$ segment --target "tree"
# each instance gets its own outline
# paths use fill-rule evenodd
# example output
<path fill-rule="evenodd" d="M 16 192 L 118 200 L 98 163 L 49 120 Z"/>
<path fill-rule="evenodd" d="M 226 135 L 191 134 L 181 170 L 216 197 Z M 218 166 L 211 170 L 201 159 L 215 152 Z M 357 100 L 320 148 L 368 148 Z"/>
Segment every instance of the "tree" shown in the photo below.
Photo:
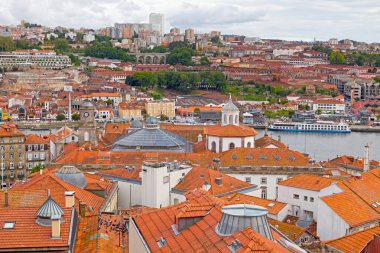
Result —
<path fill-rule="evenodd" d="M 73 113 L 71 117 L 73 121 L 79 121 L 80 119 L 80 115 L 78 113 L 74 113 L 74 115 Z"/>
<path fill-rule="evenodd" d="M 168 56 L 167 61 L 170 65 L 174 65 L 178 64 L 185 65 L 187 66 L 192 65 L 192 61 L 191 57 L 192 57 L 193 50 L 189 48 L 176 48 L 172 50 Z"/>
<path fill-rule="evenodd" d="M 54 47 L 56 51 L 63 52 L 67 52 L 69 48 L 69 44 L 67 40 L 65 39 L 56 39 L 54 42 Z"/>
<path fill-rule="evenodd" d="M 10 37 L 4 37 L 0 36 L 0 51 L 11 51 L 15 50 L 15 45 Z"/>
<path fill-rule="evenodd" d="M 40 164 L 35 165 L 32 169 L 30 173 L 33 173 L 38 172 L 45 167 L 43 166 L 45 165 L 38 163 Z"/>
<path fill-rule="evenodd" d="M 76 66 L 80 66 L 80 61 L 78 57 L 72 54 L 70 54 L 69 57 L 70 58 L 73 65 Z"/>
<path fill-rule="evenodd" d="M 339 51 L 335 51 L 331 53 L 329 57 L 329 60 L 331 64 L 346 64 L 346 58 L 343 53 L 342 53 Z"/>
<path fill-rule="evenodd" d="M 317 115 L 319 115 L 323 112 L 322 111 L 321 109 L 317 109 L 316 112 Z"/>
<path fill-rule="evenodd" d="M 160 119 L 160 121 L 164 121 L 168 120 L 168 116 L 167 116 L 163 114 L 161 114 Z"/>
<path fill-rule="evenodd" d="M 114 101 L 111 99 L 109 99 L 106 101 L 107 105 L 113 105 Z"/>
<path fill-rule="evenodd" d="M 64 114 L 60 114 L 56 116 L 56 120 L 61 121 L 65 120 L 65 118 L 66 118 Z"/>
<path fill-rule="evenodd" d="M 204 56 L 202 58 L 201 56 L 200 63 L 202 66 L 209 66 L 211 64 L 208 58 Z"/>

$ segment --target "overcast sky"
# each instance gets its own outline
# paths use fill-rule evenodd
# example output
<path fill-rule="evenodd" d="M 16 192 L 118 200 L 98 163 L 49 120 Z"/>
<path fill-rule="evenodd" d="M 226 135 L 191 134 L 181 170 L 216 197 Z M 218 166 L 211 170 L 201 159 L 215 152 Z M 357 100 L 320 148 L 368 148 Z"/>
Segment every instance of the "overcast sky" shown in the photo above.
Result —
<path fill-rule="evenodd" d="M 165 30 L 167 31 L 174 26 L 184 29 L 189 27 L 194 28 L 196 32 L 207 32 L 211 30 L 218 30 L 225 34 L 236 34 L 266 38 L 278 38 L 294 40 L 313 40 L 314 36 L 318 40 L 326 40 L 333 37 L 341 39 L 348 38 L 360 41 L 375 42 L 380 42 L 380 0 L 226 0 L 90 0 L 0 0 L 0 24 L 18 24 L 22 18 L 30 22 L 54 27 L 58 25 L 77 28 L 83 27 L 90 28 L 98 28 L 112 25 L 116 22 L 134 22 L 139 23 L 148 22 L 149 12 L 157 12 L 165 14 Z"/>

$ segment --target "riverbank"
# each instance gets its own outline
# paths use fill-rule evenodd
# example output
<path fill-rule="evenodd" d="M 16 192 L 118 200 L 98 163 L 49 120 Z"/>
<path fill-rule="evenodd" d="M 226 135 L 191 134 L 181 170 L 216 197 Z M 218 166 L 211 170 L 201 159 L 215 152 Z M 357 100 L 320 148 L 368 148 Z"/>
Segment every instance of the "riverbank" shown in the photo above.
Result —
<path fill-rule="evenodd" d="M 380 133 L 380 126 L 376 126 L 372 127 L 368 126 L 353 125 L 351 126 L 350 127 L 352 132 L 365 132 L 372 133 L 370 132 L 375 133 Z"/>

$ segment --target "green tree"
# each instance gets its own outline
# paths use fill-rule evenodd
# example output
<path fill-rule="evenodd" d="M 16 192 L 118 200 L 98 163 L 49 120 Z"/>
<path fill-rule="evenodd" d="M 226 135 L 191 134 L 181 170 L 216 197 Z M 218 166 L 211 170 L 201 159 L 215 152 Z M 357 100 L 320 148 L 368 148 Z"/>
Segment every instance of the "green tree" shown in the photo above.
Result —
<path fill-rule="evenodd" d="M 65 120 L 65 115 L 63 114 L 59 114 L 56 116 L 56 120 L 61 121 Z"/>
<path fill-rule="evenodd" d="M 329 57 L 329 60 L 331 64 L 346 64 L 346 58 L 343 53 L 342 53 L 339 51 L 335 51 L 331 53 Z"/>
<path fill-rule="evenodd" d="M 113 105 L 114 101 L 111 99 L 109 99 L 106 101 L 107 105 Z"/>
<path fill-rule="evenodd" d="M 38 172 L 45 167 L 43 166 L 45 165 L 38 163 L 40 164 L 35 165 L 32 169 L 30 173 L 33 173 Z"/>
<path fill-rule="evenodd" d="M 56 51 L 61 52 L 67 52 L 69 49 L 69 44 L 67 40 L 65 39 L 56 39 L 54 42 L 54 47 Z"/>
<path fill-rule="evenodd" d="M 80 115 L 78 113 L 74 113 L 74 115 L 73 113 L 71 117 L 73 121 L 79 121 L 80 119 Z"/>
<path fill-rule="evenodd" d="M 172 50 L 168 56 L 167 61 L 170 65 L 174 65 L 178 64 L 185 65 L 187 66 L 192 65 L 192 61 L 191 57 L 192 57 L 193 50 L 189 48 L 176 48 Z"/>
<path fill-rule="evenodd" d="M 317 115 L 319 115 L 323 112 L 322 111 L 321 109 L 317 109 L 316 112 Z"/>
<path fill-rule="evenodd" d="M 15 50 L 15 45 L 10 37 L 4 37 L 0 36 L 0 51 L 11 51 Z"/>
<path fill-rule="evenodd" d="M 200 63 L 202 66 L 209 66 L 211 64 L 208 58 L 204 56 L 202 58 L 201 56 Z"/>
<path fill-rule="evenodd" d="M 70 54 L 69 57 L 70 58 L 73 65 L 76 66 L 80 66 L 80 61 L 78 57 L 73 54 Z"/>
<path fill-rule="evenodd" d="M 175 49 L 182 48 L 189 48 L 191 49 L 192 47 L 193 46 L 186 41 L 174 41 L 169 44 L 169 51 L 171 51 Z"/>
<path fill-rule="evenodd" d="M 164 121 L 168 120 L 168 116 L 167 116 L 163 114 L 161 114 L 160 119 L 160 121 Z"/>

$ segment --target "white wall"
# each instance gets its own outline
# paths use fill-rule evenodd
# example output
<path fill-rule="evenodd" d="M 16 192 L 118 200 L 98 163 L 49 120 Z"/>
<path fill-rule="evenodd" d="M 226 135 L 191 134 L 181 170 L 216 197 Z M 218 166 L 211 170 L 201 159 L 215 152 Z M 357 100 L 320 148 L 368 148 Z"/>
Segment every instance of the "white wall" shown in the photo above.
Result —
<path fill-rule="evenodd" d="M 313 191 L 299 188 L 291 187 L 280 185 L 278 185 L 278 201 L 290 204 L 289 214 L 299 217 L 301 217 L 304 215 L 304 211 L 309 211 L 313 212 L 313 219 L 317 221 L 318 213 L 318 197 L 319 191 Z M 299 197 L 299 199 L 294 199 L 294 194 L 297 194 Z M 305 195 L 307 198 L 307 200 L 304 199 Z M 311 202 L 311 198 L 313 198 L 313 202 Z M 300 210 L 297 212 L 296 214 L 296 210 Z"/>
<path fill-rule="evenodd" d="M 135 223 L 134 223 L 133 219 L 129 219 L 129 224 L 128 237 L 129 235 L 128 242 L 129 252 L 137 252 L 142 253 L 146 252 L 146 253 L 150 252 L 146 249 L 146 246 L 145 246 L 141 235 L 140 235 Z"/>
<path fill-rule="evenodd" d="M 261 197 L 261 187 L 267 187 L 267 199 L 270 199 L 275 200 L 277 196 L 276 194 L 277 180 L 280 179 L 282 181 L 287 179 L 287 175 L 283 174 L 282 175 L 264 174 L 227 174 L 242 181 L 246 182 L 246 178 L 251 178 L 251 184 L 256 185 L 258 186 L 259 190 L 255 192 L 253 196 Z M 266 184 L 262 182 L 262 178 L 266 178 L 267 182 Z"/>
<path fill-rule="evenodd" d="M 117 180 L 119 189 L 118 200 L 118 205 L 119 209 L 128 209 L 136 205 L 142 205 L 142 185 L 130 182 L 118 181 Z"/>
<path fill-rule="evenodd" d="M 341 218 L 328 206 L 320 199 L 318 202 L 318 209 L 319 209 L 317 221 L 318 224 L 317 229 L 317 234 L 322 241 L 329 240 L 344 236 L 347 232 L 350 226 Z"/>

